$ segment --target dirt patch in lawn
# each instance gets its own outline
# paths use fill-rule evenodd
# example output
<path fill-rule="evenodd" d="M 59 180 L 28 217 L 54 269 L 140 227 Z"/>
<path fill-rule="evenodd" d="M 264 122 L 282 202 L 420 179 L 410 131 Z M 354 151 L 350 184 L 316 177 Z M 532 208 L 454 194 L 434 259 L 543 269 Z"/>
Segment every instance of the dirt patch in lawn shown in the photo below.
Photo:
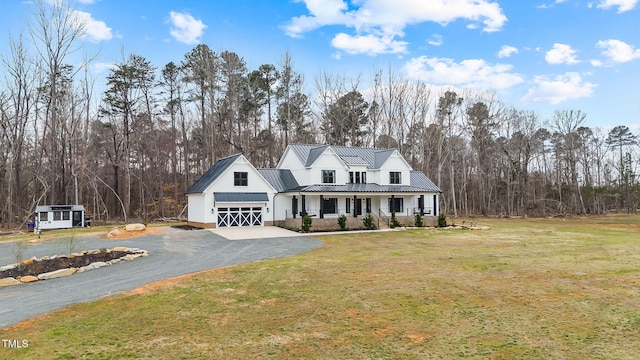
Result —
<path fill-rule="evenodd" d="M 124 240 L 129 239 L 136 238 L 148 235 L 161 235 L 166 233 L 165 229 L 154 227 L 147 227 L 143 230 L 139 231 L 127 231 L 122 229 L 115 229 L 107 233 L 100 234 L 102 238 L 110 240 Z M 119 230 L 115 232 L 114 230 Z"/>

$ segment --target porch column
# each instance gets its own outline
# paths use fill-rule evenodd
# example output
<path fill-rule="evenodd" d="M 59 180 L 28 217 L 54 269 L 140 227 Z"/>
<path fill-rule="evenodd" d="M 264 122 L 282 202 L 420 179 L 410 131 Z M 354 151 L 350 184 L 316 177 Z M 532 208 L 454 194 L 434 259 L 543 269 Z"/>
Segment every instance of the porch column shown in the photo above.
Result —
<path fill-rule="evenodd" d="M 298 202 L 296 196 L 293 196 L 292 201 L 292 210 L 294 220 L 297 216 L 298 208 Z"/>
<path fill-rule="evenodd" d="M 356 195 L 354 195 L 353 200 L 353 217 L 356 218 L 357 218 L 357 205 L 356 201 L 358 201 L 358 199 Z"/>
<path fill-rule="evenodd" d="M 433 213 L 434 216 L 438 216 L 438 210 L 437 195 L 433 195 L 433 206 L 434 210 Z"/>
<path fill-rule="evenodd" d="M 394 213 L 395 211 L 395 197 L 392 193 L 391 198 L 391 213 Z"/>
<path fill-rule="evenodd" d="M 320 195 L 320 203 L 319 218 L 324 218 L 324 211 L 323 202 L 324 198 L 323 195 Z"/>
<path fill-rule="evenodd" d="M 301 195 L 302 211 L 302 216 L 306 216 L 307 212 L 306 211 L 306 197 L 305 195 Z"/>

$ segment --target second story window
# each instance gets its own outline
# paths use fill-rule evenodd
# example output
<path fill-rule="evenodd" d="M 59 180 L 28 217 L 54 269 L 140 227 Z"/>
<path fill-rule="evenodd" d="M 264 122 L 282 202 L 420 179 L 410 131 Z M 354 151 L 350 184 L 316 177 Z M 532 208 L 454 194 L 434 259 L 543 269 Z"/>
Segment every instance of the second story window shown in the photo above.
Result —
<path fill-rule="evenodd" d="M 401 184 L 401 173 L 399 172 L 390 172 L 389 175 L 389 183 L 392 184 Z"/>
<path fill-rule="evenodd" d="M 234 186 L 248 186 L 248 173 L 246 172 L 234 172 Z"/>
<path fill-rule="evenodd" d="M 361 181 L 362 183 L 366 183 L 366 172 L 362 172 Z"/>
<path fill-rule="evenodd" d="M 322 170 L 322 183 L 336 183 L 335 170 Z"/>

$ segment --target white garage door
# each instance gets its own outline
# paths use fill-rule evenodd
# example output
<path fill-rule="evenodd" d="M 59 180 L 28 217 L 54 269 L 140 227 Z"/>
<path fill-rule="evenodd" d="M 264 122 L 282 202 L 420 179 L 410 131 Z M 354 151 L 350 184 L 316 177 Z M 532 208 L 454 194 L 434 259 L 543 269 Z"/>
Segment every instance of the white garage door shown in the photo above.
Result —
<path fill-rule="evenodd" d="M 218 216 L 217 227 L 234 227 L 238 226 L 242 227 L 251 226 L 262 226 L 262 207 L 242 207 L 240 208 L 218 208 Z"/>

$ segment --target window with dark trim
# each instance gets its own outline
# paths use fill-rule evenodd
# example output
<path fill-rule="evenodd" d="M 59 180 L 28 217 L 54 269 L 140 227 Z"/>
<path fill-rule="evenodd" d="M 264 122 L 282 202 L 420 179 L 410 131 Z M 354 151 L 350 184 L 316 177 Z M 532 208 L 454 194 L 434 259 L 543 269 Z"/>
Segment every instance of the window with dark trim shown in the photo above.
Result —
<path fill-rule="evenodd" d="M 39 220 L 42 221 L 48 221 L 48 212 L 40 212 L 39 215 Z"/>
<path fill-rule="evenodd" d="M 324 214 L 337 214 L 338 212 L 338 202 L 337 198 L 324 198 L 323 201 L 323 210 Z"/>
<path fill-rule="evenodd" d="M 234 186 L 248 186 L 248 173 L 246 172 L 234 172 Z"/>
<path fill-rule="evenodd" d="M 344 199 L 346 200 L 345 205 L 345 211 L 346 213 L 350 213 L 351 211 L 350 207 L 351 203 L 351 199 L 349 198 Z"/>
<path fill-rule="evenodd" d="M 322 170 L 322 183 L 336 183 L 335 170 Z"/>
<path fill-rule="evenodd" d="M 349 172 L 349 183 L 354 183 L 354 172 Z"/>
<path fill-rule="evenodd" d="M 389 198 L 388 201 L 388 211 L 391 212 L 402 212 L 403 210 L 403 198 Z"/>
<path fill-rule="evenodd" d="M 401 172 L 390 172 L 389 175 L 389 183 L 392 184 L 401 184 Z"/>
<path fill-rule="evenodd" d="M 361 182 L 364 183 L 366 183 L 366 172 L 362 172 L 361 178 Z"/>
<path fill-rule="evenodd" d="M 68 211 L 63 211 L 62 214 L 62 220 L 70 220 L 70 212 Z"/>
<path fill-rule="evenodd" d="M 60 211 L 54 211 L 53 214 L 54 214 L 53 219 L 55 221 L 59 221 L 61 220 L 61 216 L 62 212 Z"/>

